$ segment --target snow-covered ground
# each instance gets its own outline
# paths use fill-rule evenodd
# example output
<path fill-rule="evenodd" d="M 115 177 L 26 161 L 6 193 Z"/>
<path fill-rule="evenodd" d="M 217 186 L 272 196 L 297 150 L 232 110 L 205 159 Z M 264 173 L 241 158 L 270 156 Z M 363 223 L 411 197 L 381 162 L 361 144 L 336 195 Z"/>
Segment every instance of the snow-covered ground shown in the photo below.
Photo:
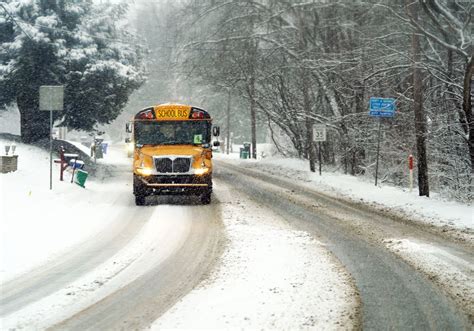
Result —
<path fill-rule="evenodd" d="M 429 276 L 429 278 L 443 287 L 447 293 L 450 293 L 453 299 L 468 312 L 474 312 L 474 265 L 470 264 L 456 256 L 432 243 L 418 241 L 413 239 L 401 238 L 399 239 L 393 238 L 385 240 L 387 248 L 407 261 Z"/>
<path fill-rule="evenodd" d="M 224 185 L 215 187 L 222 198 L 222 212 L 228 244 L 220 265 L 205 282 L 155 323 L 154 328 L 171 327 L 203 327 L 290 328 L 294 327 L 331 329 L 350 328 L 357 320 L 358 298 L 350 277 L 322 245 L 303 232 L 294 231 L 274 214 L 248 201 L 236 199 Z M 117 183 L 88 179 L 84 188 L 70 182 L 71 174 L 67 171 L 64 182 L 59 182 L 59 168 L 55 163 L 53 171 L 53 190 L 49 191 L 49 156 L 47 152 L 35 147 L 16 143 L 19 160 L 18 172 L 0 175 L 1 192 L 0 229 L 2 236 L 1 269 L 1 282 L 14 278 L 33 267 L 42 265 L 65 253 L 74 246 L 95 236 L 130 208 L 135 208 L 130 190 L 130 204 L 116 203 L 117 199 L 123 199 L 123 192 L 117 189 Z M 176 227 L 176 222 L 163 222 L 164 219 L 182 219 L 186 221 L 193 218 L 180 216 L 179 210 L 192 214 L 193 207 L 159 206 L 134 241 L 119 253 L 66 287 L 3 318 L 1 322 L 3 327 L 12 328 L 41 329 L 46 328 L 98 301 L 132 279 L 152 265 L 156 265 L 166 252 L 161 246 L 157 250 L 161 255 L 150 255 L 151 247 L 173 240 L 165 225 Z M 99 163 L 110 164 L 129 164 L 125 151 L 111 151 Z M 248 205 L 258 213 L 252 215 L 248 213 Z M 0 146 L 12 143 L 2 139 Z M 173 245 L 181 245 L 179 236 Z M 156 237 L 165 234 L 166 239 Z"/>
<path fill-rule="evenodd" d="M 124 248 L 98 266 L 92 271 L 73 281 L 63 288 L 31 304 L 20 310 L 8 315 L 0 320 L 1 329 L 14 330 L 12 329 L 44 330 L 80 312 L 112 294 L 170 257 L 176 248 L 181 246 L 186 238 L 187 231 L 194 218 L 192 209 L 185 209 L 177 210 L 176 206 L 161 206 L 153 211 L 148 221 L 133 240 Z M 81 234 L 76 239 L 85 237 Z M 138 222 L 138 218 L 133 221 Z M 168 221 L 173 218 L 173 222 Z"/>
<path fill-rule="evenodd" d="M 443 232 L 452 232 L 453 236 L 462 240 L 471 248 L 474 243 L 474 210 L 472 205 L 445 200 L 434 192 L 430 198 L 419 197 L 416 188 L 411 192 L 407 189 L 399 188 L 383 184 L 377 186 L 363 178 L 328 172 L 323 172 L 322 176 L 309 171 L 307 162 L 295 159 L 269 158 L 254 160 L 239 160 L 237 154 L 228 155 L 216 153 L 216 158 L 251 169 L 259 171 L 282 178 L 290 179 L 304 186 L 338 198 L 348 199 L 357 202 L 363 202 L 383 211 L 398 215 L 417 223 L 425 223 L 438 228 Z M 425 274 L 436 283 L 462 307 L 470 315 L 474 310 L 474 265 L 467 260 L 460 258 L 448 249 L 422 239 L 384 237 L 383 241 L 388 249 Z"/>
<path fill-rule="evenodd" d="M 254 203 L 218 181 L 215 190 L 223 207 L 222 215 L 229 242 L 218 270 L 211 275 L 209 280 L 193 291 L 171 309 L 153 325 L 151 329 L 238 329 L 323 329 L 328 330 L 352 328 L 357 319 L 356 314 L 358 303 L 358 298 L 350 276 L 338 262 L 327 251 L 323 245 L 304 232 L 292 230 L 286 221 L 276 214 Z"/>
<path fill-rule="evenodd" d="M 304 328 L 331 329 L 349 327 L 355 317 L 357 299 L 350 277 L 322 245 L 303 232 L 294 231 L 277 216 L 243 197 L 231 198 L 229 188 L 217 181 L 215 190 L 219 192 L 225 231 L 229 241 L 220 266 L 208 279 L 154 323 L 153 328 Z M 0 283 L 13 278 L 33 267 L 43 264 L 59 256 L 73 246 L 92 237 L 108 226 L 110 222 L 133 205 L 130 193 L 130 204 L 117 205 L 116 183 L 88 179 L 84 188 L 70 182 L 71 174 L 66 173 L 64 182 L 60 182 L 58 164 L 53 167 L 53 190 L 49 190 L 49 154 L 38 148 L 16 143 L 19 165 L 17 173 L 0 174 L 0 226 L 1 240 Z M 321 190 L 335 196 L 361 201 L 409 215 L 437 226 L 449 226 L 473 233 L 473 206 L 443 200 L 435 195 L 430 199 L 418 197 L 417 192 L 381 185 L 377 187 L 359 178 L 333 173 L 314 174 L 308 171 L 306 161 L 270 158 L 257 161 L 239 160 L 237 154 L 227 155 L 216 153 L 215 158 L 265 171 L 271 174 L 295 179 L 303 185 Z M 23 326 L 47 326 L 48 321 L 58 320 L 59 316 L 49 316 L 56 300 L 63 300 L 65 292 L 73 290 L 85 294 L 78 303 L 71 298 L 70 309 L 63 311 L 64 316 L 84 307 L 96 299 L 88 297 L 92 293 L 106 295 L 114 288 L 95 284 L 94 280 L 107 278 L 105 271 L 112 272 L 117 265 L 105 265 L 61 291 L 8 318 L 9 325 L 15 326 L 19 319 L 23 321 Z M 434 255 L 446 254 L 424 244 L 407 241 L 402 238 L 386 244 L 391 249 L 402 252 L 404 258 L 411 258 L 428 271 L 438 267 L 448 278 L 456 261 L 446 266 L 441 262 L 428 260 Z M 121 255 L 123 261 L 157 239 L 146 235 L 154 232 L 153 222 L 143 230 L 143 235 Z M 100 164 L 130 164 L 122 149 L 110 150 Z M 0 140 L 1 152 L 4 146 L 13 142 Z M 463 289 L 472 294 L 472 283 Z M 47 323 L 41 325 L 33 321 L 42 319 Z M 257 212 L 250 215 L 246 206 Z M 92 284 L 85 290 L 81 284 Z M 121 280 L 130 276 L 125 272 Z M 56 310 L 64 309 L 64 302 Z M 117 279 L 114 286 L 120 286 Z"/>
<path fill-rule="evenodd" d="M 441 227 L 450 227 L 470 233 L 474 232 L 474 209 L 472 204 L 464 204 L 452 201 L 447 201 L 433 191 L 430 198 L 418 196 L 418 191 L 416 187 L 410 192 L 408 188 L 401 188 L 379 183 L 377 187 L 365 178 L 323 171 L 321 176 L 317 173 L 310 172 L 308 162 L 297 159 L 288 159 L 275 157 L 256 160 L 240 160 L 237 153 L 228 154 L 216 153 L 216 158 L 235 163 L 245 167 L 254 168 L 275 175 L 293 179 L 306 186 L 336 197 L 342 197 L 359 202 L 364 202 L 378 208 L 389 210 L 393 213 L 397 213 L 411 219 Z"/>
<path fill-rule="evenodd" d="M 112 184 L 99 184 L 93 180 L 88 178 L 84 189 L 71 181 L 72 172 L 65 172 L 64 181 L 59 181 L 59 164 L 53 164 L 53 190 L 50 190 L 49 173 L 49 154 L 37 147 L 16 143 L 16 153 L 18 157 L 18 171 L 0 175 L 0 223 L 1 243 L 0 280 L 5 281 L 27 270 L 36 265 L 45 263 L 70 247 L 97 233 L 100 229 L 105 228 L 115 215 L 119 214 L 123 211 L 110 203 L 118 197 L 104 195 L 103 192 L 111 191 Z M 12 145 L 11 141 L 0 140 L 0 147 L 4 153 L 4 145 Z"/>

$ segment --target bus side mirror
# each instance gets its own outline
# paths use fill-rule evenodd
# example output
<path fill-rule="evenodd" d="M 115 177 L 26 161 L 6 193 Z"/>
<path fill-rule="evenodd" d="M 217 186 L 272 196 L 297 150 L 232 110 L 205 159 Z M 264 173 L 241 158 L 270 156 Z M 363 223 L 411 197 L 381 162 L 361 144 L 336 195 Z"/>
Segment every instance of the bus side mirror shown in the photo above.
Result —
<path fill-rule="evenodd" d="M 132 127 L 131 123 L 126 123 L 126 124 L 125 128 L 127 133 L 131 133 L 132 131 Z"/>
<path fill-rule="evenodd" d="M 214 126 L 213 129 L 213 136 L 217 136 L 216 137 L 220 135 L 220 127 L 218 126 Z"/>
<path fill-rule="evenodd" d="M 213 144 L 214 147 L 216 147 L 220 146 L 220 142 L 218 141 L 214 141 Z"/>

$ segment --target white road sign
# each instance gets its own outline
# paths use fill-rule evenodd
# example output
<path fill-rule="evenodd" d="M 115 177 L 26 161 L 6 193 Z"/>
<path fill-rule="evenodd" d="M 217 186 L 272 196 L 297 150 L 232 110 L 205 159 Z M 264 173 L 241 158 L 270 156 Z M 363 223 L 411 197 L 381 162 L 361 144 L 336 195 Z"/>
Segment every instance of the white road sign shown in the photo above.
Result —
<path fill-rule="evenodd" d="M 64 90 L 64 86 L 40 86 L 39 95 L 39 102 L 40 110 L 49 111 L 63 111 Z"/>
<path fill-rule="evenodd" d="M 317 124 L 313 126 L 313 140 L 316 142 L 326 141 L 326 125 L 322 124 Z"/>

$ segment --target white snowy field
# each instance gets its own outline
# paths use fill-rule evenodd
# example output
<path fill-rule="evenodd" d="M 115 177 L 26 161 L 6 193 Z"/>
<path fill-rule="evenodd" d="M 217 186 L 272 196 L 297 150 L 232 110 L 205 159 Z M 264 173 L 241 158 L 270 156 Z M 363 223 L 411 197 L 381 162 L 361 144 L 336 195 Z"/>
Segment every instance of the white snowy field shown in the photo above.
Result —
<path fill-rule="evenodd" d="M 336 197 L 342 197 L 358 202 L 364 202 L 380 209 L 384 209 L 417 221 L 440 227 L 448 227 L 473 234 L 474 228 L 474 209 L 472 204 L 465 204 L 444 199 L 434 192 L 430 192 L 431 198 L 418 196 L 418 191 L 415 186 L 410 193 L 408 188 L 401 188 L 379 183 L 377 187 L 365 178 L 323 171 L 321 177 L 318 172 L 314 173 L 310 172 L 308 162 L 303 160 L 272 157 L 256 160 L 241 160 L 237 153 L 226 154 L 216 153 L 214 157 L 243 166 L 256 169 L 274 175 L 292 179 L 303 185 Z"/>

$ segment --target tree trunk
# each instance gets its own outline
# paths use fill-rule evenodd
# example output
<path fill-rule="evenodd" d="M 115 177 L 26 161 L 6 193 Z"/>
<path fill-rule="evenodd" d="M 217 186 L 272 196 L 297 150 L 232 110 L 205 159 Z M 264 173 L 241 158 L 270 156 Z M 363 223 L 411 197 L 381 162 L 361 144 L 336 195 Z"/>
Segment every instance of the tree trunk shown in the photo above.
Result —
<path fill-rule="evenodd" d="M 463 110 L 465 114 L 468 125 L 468 134 L 467 132 L 469 149 L 471 164 L 471 174 L 474 174 L 474 119 L 472 115 L 472 96 L 471 98 L 472 81 L 474 74 L 474 55 L 472 55 L 466 66 L 465 74 L 464 78 L 463 87 Z"/>
<path fill-rule="evenodd" d="M 315 166 L 316 158 L 314 145 L 313 140 L 313 125 L 314 120 L 308 116 L 311 114 L 311 104 L 309 92 L 310 88 L 309 72 L 305 65 L 303 58 L 299 59 L 301 66 L 300 70 L 302 86 L 303 102 L 303 109 L 306 116 L 305 120 L 306 136 L 306 154 L 309 161 L 310 171 L 315 173 Z M 308 37 L 305 24 L 304 14 L 300 12 L 296 13 L 299 21 L 299 50 L 303 55 L 307 50 L 307 39 Z"/>
<path fill-rule="evenodd" d="M 307 155 L 309 160 L 310 170 L 311 172 L 315 172 L 315 165 L 316 159 L 314 146 L 313 139 L 313 124 L 314 120 L 308 115 L 311 113 L 311 106 L 309 94 L 309 82 L 307 70 L 306 68 L 302 68 L 303 99 L 304 105 L 304 111 L 307 116 L 305 120 L 306 131 Z"/>
<path fill-rule="evenodd" d="M 315 172 L 315 164 L 316 160 L 315 155 L 315 149 L 313 141 L 313 121 L 310 117 L 306 117 L 306 127 L 307 137 L 306 135 L 307 143 L 307 155 L 309 160 L 310 170 L 311 172 Z"/>
<path fill-rule="evenodd" d="M 256 135 L 256 118 L 255 95 L 255 84 L 254 71 L 252 74 L 250 85 L 250 104 L 251 126 L 251 151 L 252 157 L 253 159 L 257 159 L 257 151 L 256 142 L 257 144 Z"/>
<path fill-rule="evenodd" d="M 354 142 L 355 146 L 354 171 L 354 175 L 358 175 L 364 173 L 364 167 L 362 166 L 365 161 L 365 153 L 366 151 L 364 145 L 356 141 Z M 358 114 L 365 112 L 364 104 L 365 86 L 365 81 L 361 80 L 363 81 L 358 81 L 358 85 L 355 89 L 355 113 Z M 362 60 L 359 66 L 363 67 Z"/>
<path fill-rule="evenodd" d="M 227 137 L 226 146 L 226 154 L 229 154 L 230 150 L 230 137 L 231 139 L 230 132 L 230 119 L 231 95 L 231 90 L 229 87 L 228 91 L 227 110 L 226 118 L 227 126 L 226 139 Z"/>
<path fill-rule="evenodd" d="M 40 111 L 39 108 L 38 92 L 32 93 L 25 92 L 17 97 L 17 103 L 21 118 L 21 138 L 24 143 L 32 143 L 42 139 L 49 139 L 50 132 L 49 123 L 49 111 Z"/>
<path fill-rule="evenodd" d="M 423 106 L 422 81 L 421 72 L 419 68 L 419 64 L 421 60 L 421 53 L 420 38 L 416 31 L 412 34 L 413 66 L 413 87 L 415 127 L 416 142 L 418 162 L 417 161 L 419 195 L 429 197 L 429 191 L 428 170 L 426 146 L 427 127 L 426 126 L 426 117 Z M 409 9 L 414 20 L 418 19 L 418 4 L 410 4 Z"/>

